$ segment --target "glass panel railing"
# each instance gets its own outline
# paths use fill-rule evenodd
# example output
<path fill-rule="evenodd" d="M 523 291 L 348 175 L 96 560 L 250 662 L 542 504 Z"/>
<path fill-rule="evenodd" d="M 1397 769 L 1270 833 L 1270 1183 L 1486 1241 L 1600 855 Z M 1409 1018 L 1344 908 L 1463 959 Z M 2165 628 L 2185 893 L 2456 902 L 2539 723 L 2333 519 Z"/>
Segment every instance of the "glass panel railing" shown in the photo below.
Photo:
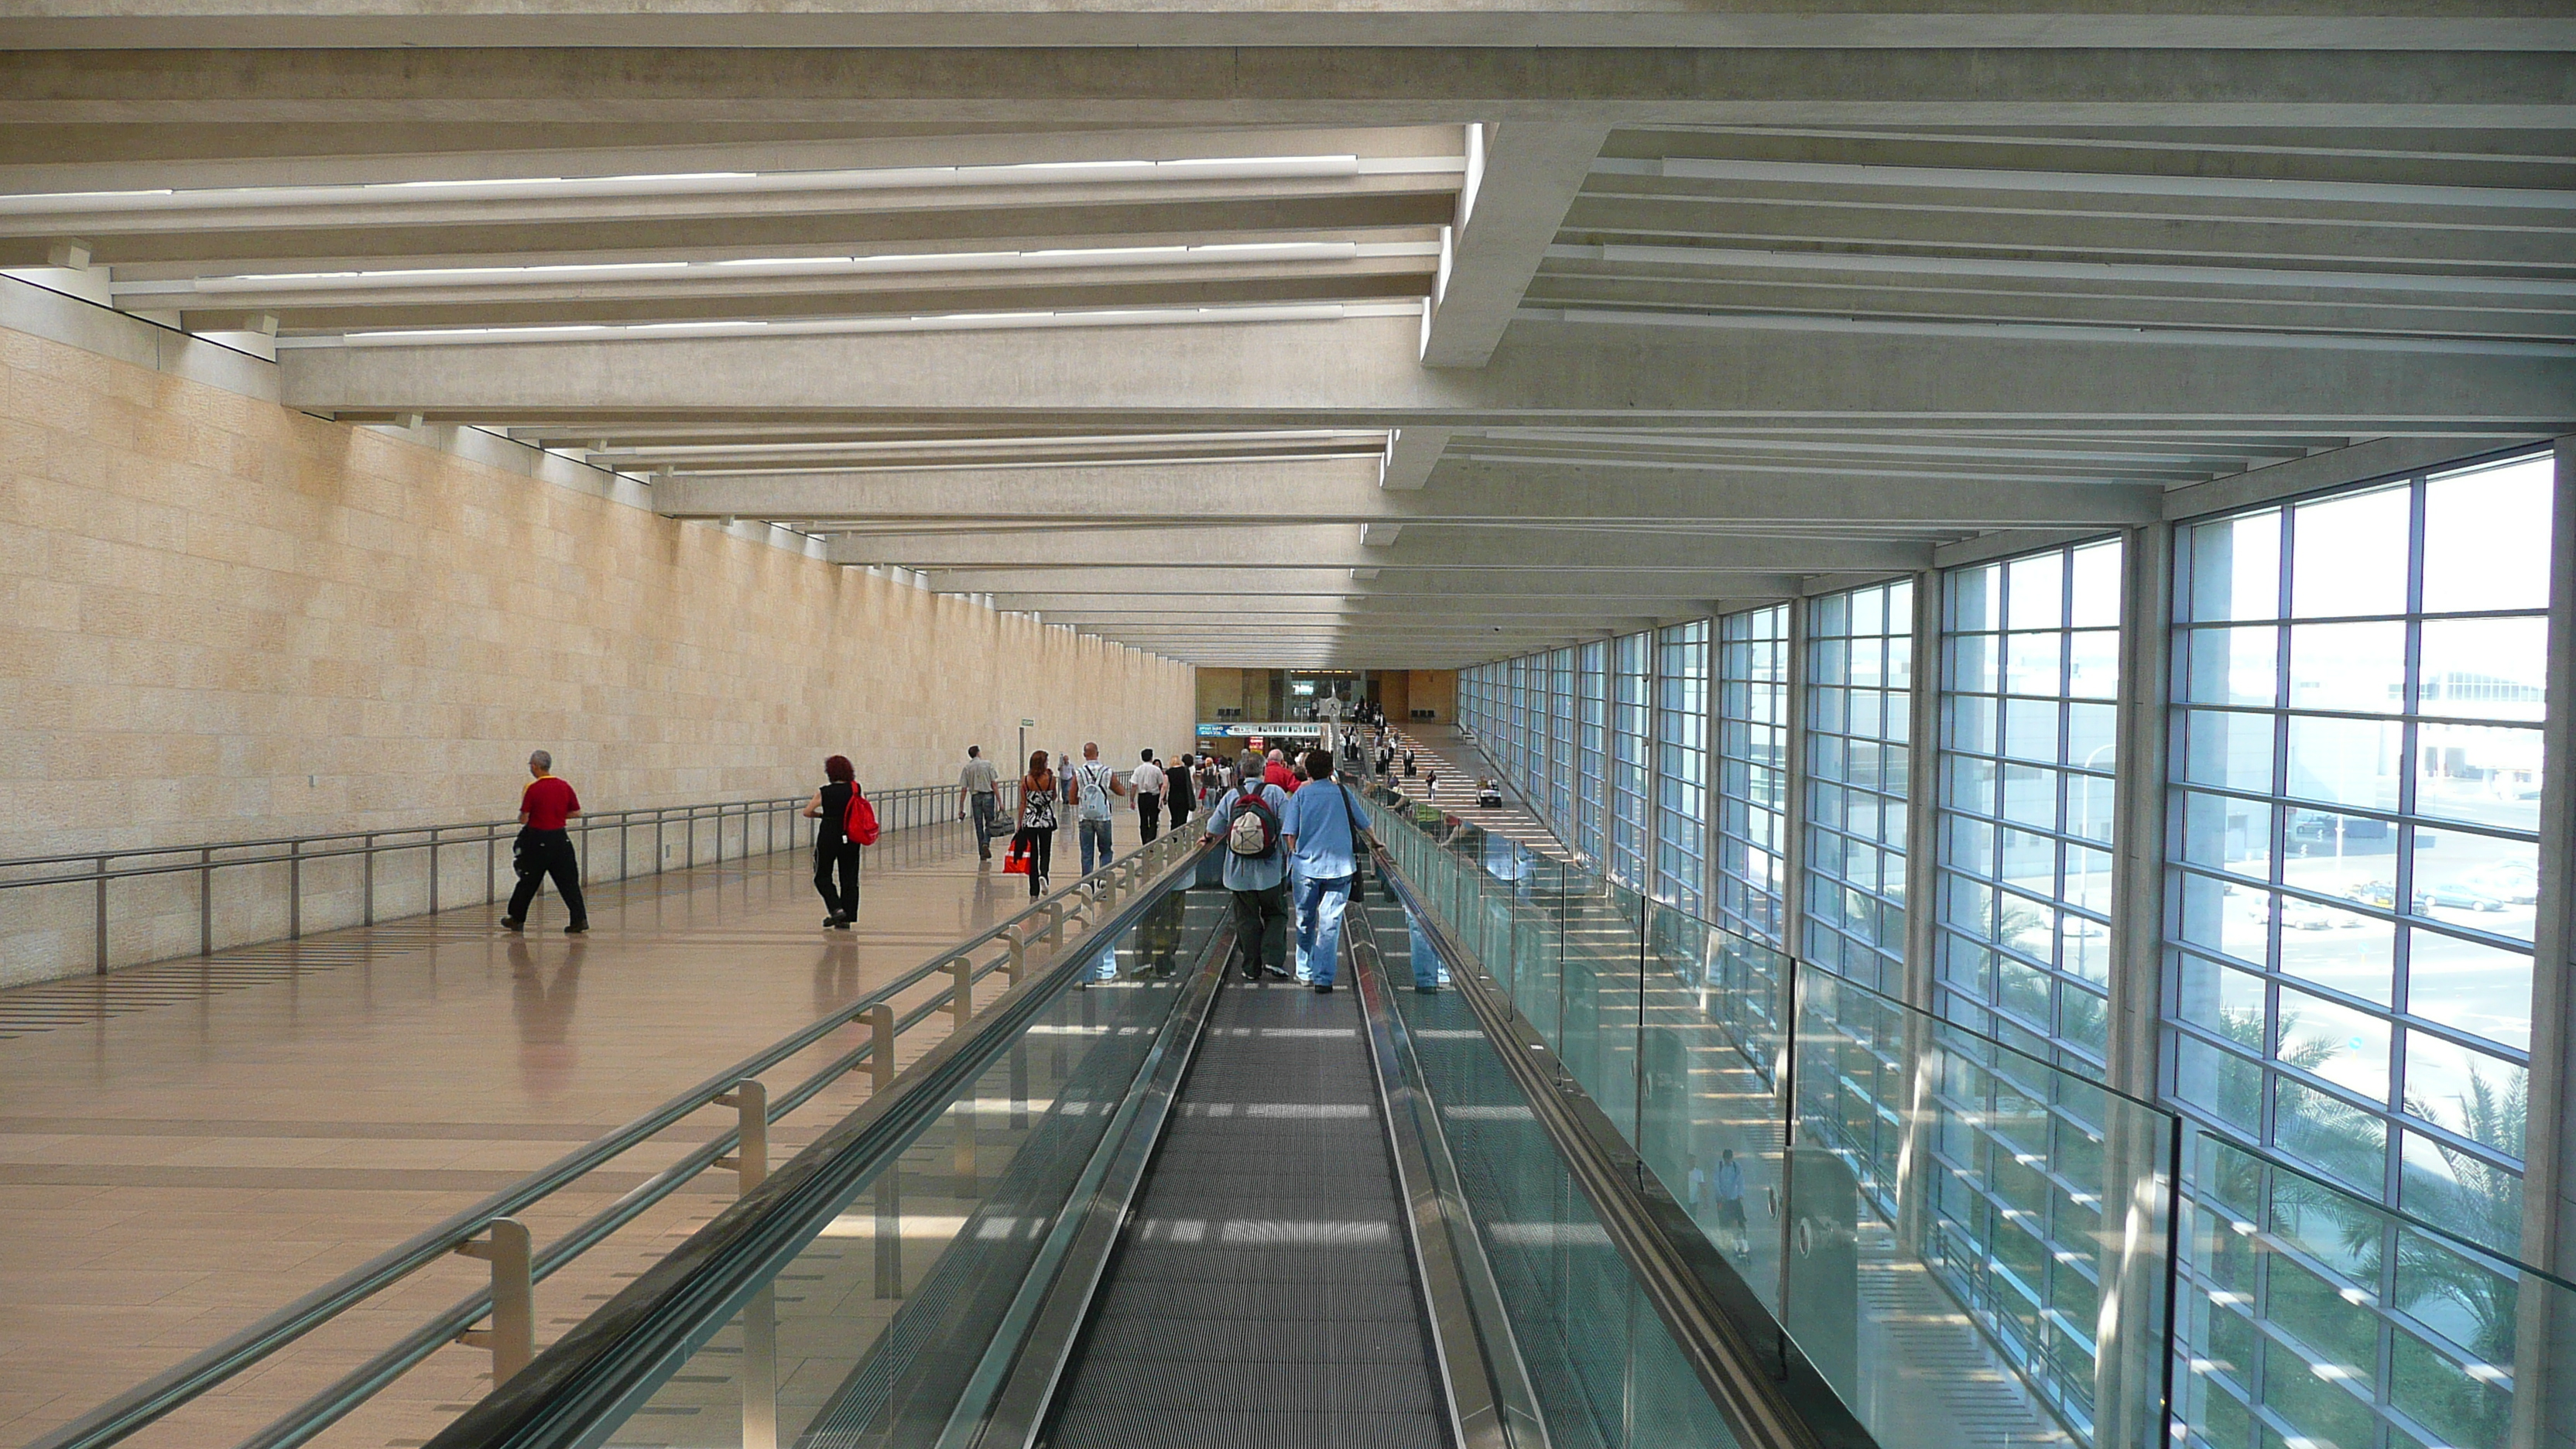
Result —
<path fill-rule="evenodd" d="M 2519 1211 L 2519 1185 L 2488 1178 L 2474 1157 L 2411 1163 L 2426 1179 L 2409 1190 L 2448 1195 L 2448 1210 L 2435 1222 L 2377 1207 L 2288 1164 L 2199 1133 L 2188 1144 L 2175 1387 L 2176 1443 L 2213 1449 L 2377 1449 L 2494 1449 L 2566 1441 L 2571 1344 L 2576 1344 L 2576 1286 L 2480 1247 L 2481 1227 Z"/>
<path fill-rule="evenodd" d="M 1174 890 L 1075 972 L 1008 1045 L 899 1151 L 889 1151 L 737 1312 L 660 1377 L 658 1387 L 608 1432 L 621 1446 L 935 1441 L 967 1389 L 1049 1234 L 1155 1043 L 1187 973 L 1172 968 L 1196 957 L 1223 914 L 1223 901 L 1209 893 Z"/>
<path fill-rule="evenodd" d="M 1398 992 L 1392 998 L 1407 1025 L 1429 1094 L 1439 1105 L 1442 1129 L 1462 1196 L 1492 1270 L 1522 1365 L 1553 1445 L 1623 1449 L 1730 1449 L 1738 1441 L 1602 1223 L 1470 1007 L 1457 994 Z M 1410 977 L 1413 953 L 1429 949 L 1401 905 L 1381 901 L 1367 907 L 1383 919 L 1376 934 L 1392 980 Z"/>
<path fill-rule="evenodd" d="M 1387 846 L 1433 907 L 1635 1146 L 1644 1162 L 1860 1419 L 1883 1443 L 1965 1447 L 1994 1437 L 2114 1449 L 2181 1443 L 2219 1449 L 2512 1449 L 2547 1437 L 2535 1381 L 2544 1345 L 2576 1342 L 2576 1287 L 2493 1251 L 2517 1225 L 2520 1189 L 2466 1153 L 2409 1159 L 2409 1190 L 2445 1211 L 2402 1215 L 2251 1150 L 2186 1132 L 2181 1117 L 1647 898 L 1576 863 L 1547 860 L 1495 871 L 1484 831 L 1418 807 L 1377 812 Z"/>
<path fill-rule="evenodd" d="M 1959 1416 L 2015 1425 L 2018 1433 L 2108 1446 L 2156 1443 L 2162 1421 L 2167 1304 L 2179 1131 L 2174 1116 L 1822 972 L 1800 970 L 1792 1046 L 1794 1103 L 1788 1165 L 1782 1314 L 1792 1336 L 1882 1442 L 1953 1442 Z M 1930 1395 L 1904 1386 L 1899 1372 L 1947 1359 L 1978 1369 Z"/>

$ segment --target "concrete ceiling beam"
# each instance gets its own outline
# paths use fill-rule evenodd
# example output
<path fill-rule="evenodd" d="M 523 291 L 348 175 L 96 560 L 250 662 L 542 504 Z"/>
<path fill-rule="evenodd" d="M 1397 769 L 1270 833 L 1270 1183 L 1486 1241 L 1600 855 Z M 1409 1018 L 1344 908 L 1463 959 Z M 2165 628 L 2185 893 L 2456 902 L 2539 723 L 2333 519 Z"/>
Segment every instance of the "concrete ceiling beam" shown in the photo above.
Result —
<path fill-rule="evenodd" d="M 939 593 L 989 593 L 1002 608 L 1037 608 L 1029 599 L 1081 596 L 1229 596 L 1236 598 L 1552 598 L 1785 598 L 1799 592 L 1796 572 L 1711 572 L 1707 570 L 1632 570 L 1603 581 L 1523 566 L 1513 570 L 1383 570 L 1374 581 L 1327 570 L 1280 570 L 1276 567 L 1213 567 L 1209 570 L 1172 570 L 1152 564 L 1123 567 L 1041 567 L 1001 570 L 936 570 L 926 577 Z"/>
<path fill-rule="evenodd" d="M 2576 411 L 2576 359 L 2383 349 L 2318 337 L 2310 347 L 2205 339 L 2144 345 L 2132 340 L 1520 323 L 1484 370 L 1424 370 L 1417 361 L 1418 320 L 1377 316 L 1326 321 L 1213 322 L 1135 330 L 1080 328 L 299 348 L 280 355 L 284 401 L 313 413 L 406 411 L 522 424 L 550 413 L 666 419 L 1044 413 L 1228 419 L 1231 426 L 1570 426 L 1722 420 L 1805 427 L 1866 415 L 1877 427 L 1945 418 L 1986 427 L 2006 420 L 2085 431 L 2133 424 L 2164 432 L 2290 425 L 2304 432 L 2376 434 L 2385 420 L 2415 418 L 2561 425 Z"/>
<path fill-rule="evenodd" d="M 927 208 L 869 213 L 770 214 L 502 226 L 467 224 L 350 229 L 130 232 L 99 239 L 99 257 L 135 278 L 440 266 L 602 264 L 638 260 L 719 260 L 752 257 L 1012 250 L 1321 237 L 1347 239 L 1434 237 L 1454 212 L 1454 198 L 1445 191 L 1096 205 L 1032 204 L 953 211 Z M 0 237 L 0 265 L 21 265 L 42 239 Z"/>
<path fill-rule="evenodd" d="M 1482 367 L 1497 347 L 1611 132 L 1607 125 L 1564 125 L 1517 121 L 1476 128 L 1481 141 L 1470 149 L 1468 184 L 1459 194 L 1460 215 L 1424 334 L 1421 357 L 1425 367 Z"/>
<path fill-rule="evenodd" d="M 164 0 L 141 13 L 128 6 L 63 4 L 0 21 L 0 43 L 14 47 L 493 46 L 957 46 L 1096 45 L 1280 46 L 1331 43 L 1425 47 L 1583 47 L 1614 37 L 1625 45 L 1675 47 L 2056 47 L 2261 46 L 2563 50 L 2574 48 L 2566 22 L 2552 13 L 2473 0 L 2434 0 L 2387 14 L 2354 14 L 2316 1 L 2267 5 L 2262 12 L 2184 11 L 2121 0 L 2089 4 L 2081 14 L 1932 7 L 1868 10 L 1798 0 L 1733 11 L 1606 9 L 1592 0 L 1530 0 L 1469 10 L 1251 10 L 1199 0 L 1076 14 L 1024 4 L 903 11 L 854 3 L 778 7 L 746 1 L 647 12 L 602 0 L 559 0 L 542 8 L 468 0 L 422 5 L 342 3 L 328 11 L 251 7 L 219 0 Z"/>
<path fill-rule="evenodd" d="M 1050 123 L 1019 127 L 886 128 L 632 123 L 613 127 L 511 126 L 463 120 L 436 129 L 362 124 L 134 127 L 49 127 L 0 135 L 0 194 L 130 191 L 165 187 L 179 167 L 193 186 L 226 188 L 577 176 L 673 175 L 719 171 L 807 171 L 832 169 L 1351 154 L 1369 158 L 1457 154 L 1461 145 L 1458 125 L 1398 127 L 1064 129 Z"/>
<path fill-rule="evenodd" d="M 1051 619 L 1237 619 L 1248 609 L 1293 617 L 1407 618 L 1580 619 L 1609 614 L 1713 614 L 1758 605 L 1764 596 L 1699 598 L 1685 595 L 1637 595 L 1624 592 L 1608 596 L 1344 595 L 1264 595 L 1034 594 L 996 598 L 997 607 L 1040 613 Z"/>
<path fill-rule="evenodd" d="M 1567 244 L 1626 242 L 1646 244 L 1711 243 L 1727 246 L 1805 251 L 1848 248 L 1865 254 L 1900 247 L 1908 254 L 1975 249 L 2002 256 L 2328 268 L 2416 264 L 2435 272 L 2488 267 L 2546 268 L 2564 263 L 2566 238 L 2559 228 L 2377 225 L 2368 209 L 2351 218 L 2319 219 L 2310 208 L 2284 208 L 2266 217 L 2169 216 L 2148 223 L 2117 208 L 2046 210 L 2016 196 L 2008 206 L 1834 205 L 1817 198 L 1755 195 L 1643 194 L 1595 189 L 1581 195 L 1567 215 L 1562 240 Z"/>
<path fill-rule="evenodd" d="M 1425 488 L 1399 492 L 1377 486 L 1375 460 L 1340 458 L 1303 462 L 1237 462 L 1139 466 L 786 473 L 696 477 L 684 472 L 654 484 L 655 511 L 674 517 L 755 517 L 812 522 L 924 522 L 946 519 L 979 527 L 1024 522 L 1237 521 L 1249 499 L 1290 498 L 1301 521 L 1342 523 L 1473 522 L 1649 522 L 1893 524 L 1986 527 L 2148 523 L 2161 519 L 2161 487 L 2129 484 L 2066 485 L 2003 480 L 1891 482 L 1866 473 L 1782 479 L 1713 468 L 1700 472 L 1602 470 L 1579 464 L 1445 464 Z M 1246 450 L 1280 445 L 1247 442 Z"/>
<path fill-rule="evenodd" d="M 790 172 L 731 178 L 596 178 L 422 187 L 306 187 L 176 190 L 113 198 L 28 196 L 0 197 L 0 234 L 17 236 L 75 231 L 94 236 L 454 227 L 536 227 L 792 216 L 862 216 L 881 213 L 952 213 L 1044 207 L 1065 209 L 1366 196 L 1444 196 L 1457 190 L 1459 157 L 1372 161 L 1372 165 L 1408 168 L 1382 173 L 1113 180 L 1021 180 L 1012 168 L 922 168 L 884 172 Z M 908 184 L 910 176 L 972 176 L 994 172 L 994 180 L 972 184 Z M 1209 162 L 1210 166 L 1261 166 L 1259 157 Z M 1066 168 L 1060 175 L 1079 176 L 1084 168 Z"/>
<path fill-rule="evenodd" d="M 1729 124 L 2060 125 L 2569 126 L 2576 114 L 2560 54 L 2444 51 L 2406 41 L 2404 50 L 2214 49 L 2142 40 L 2137 49 L 1884 50 L 1854 47 L 1846 37 L 1811 47 L 1682 47 L 1205 46 L 1105 43 L 1091 25 L 1084 46 L 879 50 L 767 47 L 620 51 L 615 84 L 604 84 L 593 50 L 444 48 L 132 51 L 103 64 L 92 51 L 16 49 L 0 58 L 0 122 L 55 124 L 412 121 L 432 125 L 462 115 L 488 122 L 733 122 L 752 115 L 773 123 L 1052 122 L 1058 125 L 1414 124 L 1474 117 L 1566 124 Z"/>
<path fill-rule="evenodd" d="M 1174 570 L 1151 564 L 1134 566 L 953 569 L 929 573 L 929 586 L 942 593 L 991 594 L 1001 608 L 1023 610 L 1037 606 L 1027 601 L 1076 596 L 1222 595 L 1248 599 L 1278 597 L 1383 598 L 1475 596 L 1494 600 L 1584 597 L 1652 599 L 1780 598 L 1797 595 L 1802 575 L 1795 573 L 1753 573 L 1696 569 L 1633 569 L 1604 580 L 1536 567 L 1455 570 L 1402 568 L 1386 570 L 1375 581 L 1361 582 L 1327 570 L 1257 566 Z"/>
<path fill-rule="evenodd" d="M 1766 573 L 1929 568 L 1931 547 L 1920 543 L 1795 538 L 1695 537 L 1532 530 L 1504 534 L 1463 528 L 1411 529 L 1393 546 L 1369 546 L 1351 526 L 1291 523 L 1274 525 L 891 535 L 834 534 L 825 556 L 842 565 L 896 565 L 920 569 L 1160 565 L 1177 570 L 1249 566 L 1289 569 L 1554 569 L 1616 572 L 1652 568 Z"/>

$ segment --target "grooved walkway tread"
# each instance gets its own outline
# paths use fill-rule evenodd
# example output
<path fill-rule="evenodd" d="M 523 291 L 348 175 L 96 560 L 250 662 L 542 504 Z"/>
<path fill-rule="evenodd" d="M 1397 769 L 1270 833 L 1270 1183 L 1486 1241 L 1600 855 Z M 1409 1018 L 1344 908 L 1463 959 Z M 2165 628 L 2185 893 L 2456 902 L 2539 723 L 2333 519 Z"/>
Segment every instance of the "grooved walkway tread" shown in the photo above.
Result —
<path fill-rule="evenodd" d="M 1230 980 L 1222 991 L 1118 1257 L 1114 1262 L 1044 1443 L 1060 1449 L 1439 1449 L 1444 1418 L 1401 1222 L 1354 991 L 1321 996 L 1296 985 L 1250 986 Z"/>

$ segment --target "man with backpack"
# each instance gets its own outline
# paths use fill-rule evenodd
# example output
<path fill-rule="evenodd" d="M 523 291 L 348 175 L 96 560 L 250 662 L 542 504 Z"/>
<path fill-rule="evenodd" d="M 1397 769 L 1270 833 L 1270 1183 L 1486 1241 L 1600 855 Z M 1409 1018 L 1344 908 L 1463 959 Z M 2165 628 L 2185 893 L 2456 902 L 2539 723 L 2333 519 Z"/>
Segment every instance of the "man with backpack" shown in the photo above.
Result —
<path fill-rule="evenodd" d="M 1132 792 L 1120 773 L 1100 761 L 1098 743 L 1087 741 L 1083 747 L 1083 763 L 1065 774 L 1064 790 L 1068 801 L 1076 806 L 1082 873 L 1086 875 L 1111 863 L 1113 832 L 1112 796 L 1126 796 Z"/>
<path fill-rule="evenodd" d="M 1287 934 L 1291 908 L 1282 821 L 1289 804 L 1288 793 L 1254 776 L 1229 789 L 1209 806 L 1204 834 L 1219 843 L 1216 854 L 1222 859 L 1222 883 L 1231 894 L 1237 960 L 1244 982 L 1260 981 L 1264 973 L 1281 980 L 1289 979 Z"/>

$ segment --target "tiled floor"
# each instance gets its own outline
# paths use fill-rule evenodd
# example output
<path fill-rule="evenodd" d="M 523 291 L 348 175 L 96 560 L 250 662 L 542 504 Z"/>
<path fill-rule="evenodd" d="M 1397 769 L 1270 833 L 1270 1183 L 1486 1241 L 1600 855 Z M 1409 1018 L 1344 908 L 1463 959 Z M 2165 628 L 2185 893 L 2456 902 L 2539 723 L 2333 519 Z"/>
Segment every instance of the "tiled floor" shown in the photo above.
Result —
<path fill-rule="evenodd" d="M 977 864 L 963 834 L 938 828 L 891 834 L 870 856 L 858 930 L 825 932 L 803 855 L 791 852 L 592 889 L 592 934 L 561 936 L 559 911 L 542 905 L 524 938 L 499 932 L 489 906 L 375 928 L 417 943 L 400 954 L 329 951 L 362 931 L 313 939 L 314 970 L 0 1041 L 0 1441 L 23 1442 L 567 1152 L 1027 904 L 1024 883 Z M 166 1445 L 230 1444 L 474 1287 L 482 1266 L 460 1257 L 423 1271 L 132 1443 Z M 541 1345 L 724 1204 L 733 1174 L 712 1172 L 537 1289 Z M 416 1443 L 488 1383 L 486 1354 L 445 1349 L 321 1442 L 347 1445 Z M 726 1113 L 709 1108 L 527 1214 L 540 1246 L 722 1127 Z M 777 1162 L 865 1096 L 862 1072 L 773 1130 Z M 857 1042 L 846 1032 L 769 1074 L 773 1094 Z M 904 1060 L 938 1040 L 936 1025 L 906 1034 Z"/>

